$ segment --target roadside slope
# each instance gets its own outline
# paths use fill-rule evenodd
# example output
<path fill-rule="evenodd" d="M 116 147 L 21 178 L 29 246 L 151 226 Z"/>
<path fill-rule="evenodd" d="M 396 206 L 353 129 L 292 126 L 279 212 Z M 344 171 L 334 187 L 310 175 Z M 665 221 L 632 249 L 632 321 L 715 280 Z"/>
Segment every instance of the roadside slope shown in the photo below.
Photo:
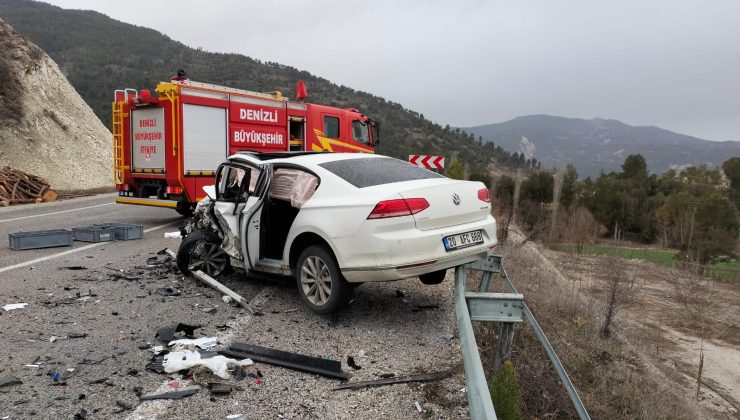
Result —
<path fill-rule="evenodd" d="M 112 150 L 110 144 L 111 135 L 63 75 L 54 61 L 39 48 L 16 32 L 10 25 L 0 18 L 0 166 L 9 166 L 43 177 L 58 191 L 72 191 L 112 187 Z"/>

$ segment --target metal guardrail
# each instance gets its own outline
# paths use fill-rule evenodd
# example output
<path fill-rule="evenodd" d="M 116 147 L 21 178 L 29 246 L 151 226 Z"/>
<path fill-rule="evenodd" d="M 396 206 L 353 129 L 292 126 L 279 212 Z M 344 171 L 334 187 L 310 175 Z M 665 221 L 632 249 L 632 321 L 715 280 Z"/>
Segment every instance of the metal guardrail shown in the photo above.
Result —
<path fill-rule="evenodd" d="M 526 318 L 545 349 L 581 420 L 591 420 L 589 415 L 558 356 L 532 313 L 524 302 L 523 295 L 518 293 L 511 282 L 503 266 L 500 256 L 494 255 L 484 259 L 455 268 L 455 283 L 454 300 L 462 351 L 471 419 L 495 420 L 496 416 L 473 330 L 473 321 L 501 322 L 504 326 L 494 364 L 494 370 L 498 368 L 508 351 L 513 335 L 513 324 L 522 322 Z M 479 292 L 467 291 L 467 270 L 483 271 Z M 508 293 L 488 293 L 494 272 L 500 274 Z"/>

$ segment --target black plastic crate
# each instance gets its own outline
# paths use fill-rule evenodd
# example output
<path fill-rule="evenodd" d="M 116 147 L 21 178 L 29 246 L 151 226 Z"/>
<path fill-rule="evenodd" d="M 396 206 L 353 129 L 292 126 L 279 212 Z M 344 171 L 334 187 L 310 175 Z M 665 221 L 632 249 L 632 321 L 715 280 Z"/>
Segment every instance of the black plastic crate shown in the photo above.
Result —
<path fill-rule="evenodd" d="M 73 232 L 68 229 L 53 229 L 49 230 L 31 231 L 9 233 L 9 248 L 16 250 L 23 250 L 64 246 L 71 246 L 73 239 Z"/>
<path fill-rule="evenodd" d="M 112 227 L 98 226 L 91 226 L 89 227 L 77 227 L 73 229 L 74 233 L 74 238 L 76 241 L 91 242 L 102 242 L 113 241 L 115 238 L 115 231 Z"/>
<path fill-rule="evenodd" d="M 143 226 L 141 225 L 118 223 L 105 223 L 101 224 L 92 225 L 92 227 L 97 227 L 112 228 L 114 231 L 116 241 L 117 240 L 128 240 L 143 239 Z"/>

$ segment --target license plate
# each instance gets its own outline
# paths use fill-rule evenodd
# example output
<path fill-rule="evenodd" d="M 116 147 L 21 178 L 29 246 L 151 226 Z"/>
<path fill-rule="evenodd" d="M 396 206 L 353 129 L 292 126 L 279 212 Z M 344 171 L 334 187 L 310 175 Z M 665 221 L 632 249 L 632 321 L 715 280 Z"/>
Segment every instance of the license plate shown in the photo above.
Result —
<path fill-rule="evenodd" d="M 481 230 L 474 230 L 476 231 L 467 232 L 449 236 L 443 238 L 443 242 L 447 252 L 481 244 L 484 242 L 482 232 Z"/>

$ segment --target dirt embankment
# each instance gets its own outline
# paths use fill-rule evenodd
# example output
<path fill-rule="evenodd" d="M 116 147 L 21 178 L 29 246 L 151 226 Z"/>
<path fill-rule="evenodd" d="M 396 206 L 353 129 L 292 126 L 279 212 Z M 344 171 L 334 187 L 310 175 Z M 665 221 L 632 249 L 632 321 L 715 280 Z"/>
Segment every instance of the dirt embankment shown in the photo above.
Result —
<path fill-rule="evenodd" d="M 68 82 L 55 62 L 38 47 L 17 33 L 0 18 L 0 166 L 10 166 L 45 178 L 55 190 L 62 192 L 104 188 L 112 186 L 112 157 L 111 134 Z"/>
<path fill-rule="evenodd" d="M 736 285 L 720 283 L 643 261 L 618 259 L 602 256 L 580 256 L 545 249 L 528 241 L 525 245 L 510 245 L 502 252 L 509 273 L 550 337 L 593 416 L 597 417 L 660 418 L 737 418 L 740 408 L 740 360 L 738 327 L 740 323 L 740 291 Z M 619 271 L 634 285 L 617 310 L 611 337 L 605 338 L 601 335 L 609 292 L 609 280 Z M 522 363 L 522 377 L 530 376 L 539 356 L 526 347 L 537 347 L 535 342 L 527 342 L 529 333 L 524 329 L 519 335 L 520 344 L 515 349 L 528 357 L 527 363 Z M 700 353 L 704 354 L 701 384 L 698 399 L 696 393 Z M 509 234 L 514 243 L 522 243 L 524 236 L 515 232 Z M 542 408 L 541 414 L 558 409 L 554 406 Z"/>

